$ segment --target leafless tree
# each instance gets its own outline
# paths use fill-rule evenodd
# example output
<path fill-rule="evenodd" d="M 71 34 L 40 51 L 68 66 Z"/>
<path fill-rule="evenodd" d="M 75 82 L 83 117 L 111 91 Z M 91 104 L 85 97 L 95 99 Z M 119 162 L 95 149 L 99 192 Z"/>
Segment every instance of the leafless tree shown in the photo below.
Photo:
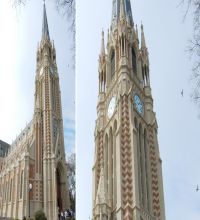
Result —
<path fill-rule="evenodd" d="M 193 63 L 193 65 L 191 77 L 192 90 L 191 95 L 193 101 L 200 107 L 200 0 L 183 0 L 179 3 L 184 7 L 184 15 L 183 19 L 185 20 L 190 14 L 191 13 L 193 17 L 193 32 L 190 40 L 188 46 L 187 50 Z"/>
<path fill-rule="evenodd" d="M 12 6 L 15 8 L 19 7 L 17 6 L 25 5 L 27 1 L 28 0 L 12 0 Z"/>
<path fill-rule="evenodd" d="M 71 54 L 71 58 L 72 68 L 75 69 L 75 44 L 76 28 L 76 24 L 75 19 L 76 15 L 75 0 L 55 0 L 56 2 L 56 6 L 59 12 L 63 15 L 68 19 L 68 25 L 69 23 L 68 29 L 68 33 L 70 33 L 72 37 Z"/>
<path fill-rule="evenodd" d="M 74 153 L 68 158 L 67 167 L 67 174 L 69 186 L 69 193 L 71 205 L 71 207 L 75 212 L 75 206 L 76 190 L 76 177 L 75 179 L 76 175 L 75 176 L 76 162 L 75 155 Z"/>

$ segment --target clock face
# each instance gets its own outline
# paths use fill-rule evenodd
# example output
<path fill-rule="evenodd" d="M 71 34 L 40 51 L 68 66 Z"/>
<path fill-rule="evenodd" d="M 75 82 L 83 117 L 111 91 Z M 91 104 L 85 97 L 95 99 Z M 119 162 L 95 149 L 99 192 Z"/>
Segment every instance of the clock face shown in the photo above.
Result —
<path fill-rule="evenodd" d="M 110 101 L 108 108 L 108 118 L 110 119 L 114 112 L 116 103 L 116 98 L 114 95 Z"/>
<path fill-rule="evenodd" d="M 143 114 L 143 104 L 140 98 L 136 93 L 134 96 L 134 101 L 136 108 L 139 113 L 139 114 Z"/>

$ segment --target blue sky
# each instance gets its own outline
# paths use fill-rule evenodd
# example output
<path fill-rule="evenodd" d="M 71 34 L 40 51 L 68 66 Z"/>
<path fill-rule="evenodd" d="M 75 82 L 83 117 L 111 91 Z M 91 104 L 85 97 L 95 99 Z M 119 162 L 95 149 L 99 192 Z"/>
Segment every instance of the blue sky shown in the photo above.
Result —
<path fill-rule="evenodd" d="M 182 220 L 200 220 L 200 194 L 195 191 L 196 185 L 200 184 L 199 165 L 199 154 L 200 156 L 199 141 L 200 122 L 198 119 L 198 113 L 200 110 L 191 102 L 190 95 L 191 89 L 189 81 L 191 72 L 192 64 L 186 52 L 187 44 L 192 32 L 192 17 L 190 12 L 185 22 L 182 22 L 183 18 L 183 9 L 178 6 L 180 0 L 159 1 L 131 0 L 134 23 L 139 25 L 143 22 L 147 45 L 149 50 L 151 87 L 154 100 L 154 108 L 158 123 L 158 136 L 160 149 L 160 153 L 163 163 L 163 175 L 166 215 L 166 219 L 173 220 L 181 219 Z M 77 120 L 76 130 L 77 138 L 76 142 L 77 146 L 77 182 L 82 184 L 77 184 L 77 201 L 78 219 L 88 219 L 91 214 L 92 190 L 92 169 L 94 154 L 94 133 L 98 87 L 98 58 L 100 50 L 101 36 L 102 28 L 107 33 L 111 20 L 111 10 L 112 0 L 103 0 L 99 1 L 95 0 L 77 0 L 77 54 L 76 58 L 77 68 L 76 73 L 77 77 L 76 82 L 77 112 L 76 116 Z M 184 89 L 184 97 L 181 97 L 181 90 Z"/>
<path fill-rule="evenodd" d="M 192 65 L 186 53 L 186 46 L 192 32 L 191 13 L 183 24 L 183 10 L 177 6 L 180 0 L 159 1 L 131 0 L 134 22 L 140 25 L 142 20 L 146 37 L 146 41 L 149 51 L 151 84 L 154 101 L 154 109 L 156 113 L 159 128 L 158 133 L 161 157 L 163 161 L 163 173 L 166 214 L 166 219 L 173 220 L 200 220 L 200 194 L 195 192 L 196 185 L 200 184 L 199 165 L 199 138 L 200 122 L 197 117 L 199 111 L 190 99 L 190 86 L 189 81 Z M 66 20 L 57 14 L 53 1 L 48 0 L 47 5 L 47 13 L 51 38 L 55 41 L 62 96 L 66 151 L 71 152 L 75 145 L 74 136 L 76 127 L 77 179 L 77 219 L 86 220 L 91 216 L 92 186 L 92 169 L 94 153 L 94 130 L 96 115 L 96 110 L 98 86 L 98 58 L 100 47 L 102 28 L 106 32 L 110 25 L 111 17 L 111 6 L 112 0 L 84 0 L 77 0 L 77 12 L 76 19 L 77 29 L 76 44 L 77 48 L 76 57 L 76 126 L 75 125 L 75 108 L 74 104 L 75 84 L 75 74 L 71 68 L 70 47 L 70 38 Z M 1 67 L 0 76 L 0 139 L 10 143 L 32 118 L 33 114 L 34 81 L 35 73 L 37 44 L 41 37 L 42 13 L 42 0 L 32 0 L 16 11 L 10 8 L 10 1 L 0 1 L 0 24 L 1 28 L 0 43 L 0 63 Z M 184 98 L 180 93 L 184 88 Z"/>
<path fill-rule="evenodd" d="M 1 28 L 0 43 L 0 63 L 1 67 L 0 76 L 0 99 L 1 103 L 0 116 L 0 138 L 10 144 L 25 126 L 33 117 L 35 81 L 36 59 L 36 54 L 38 43 L 41 39 L 42 25 L 43 1 L 39 0 L 31 0 L 24 6 L 17 8 L 16 10 L 11 7 L 11 1 L 1 1 L 0 6 L 0 24 Z M 50 38 L 54 41 L 57 57 L 58 72 L 59 72 L 63 113 L 63 117 L 65 136 L 65 146 L 67 155 L 68 155 L 75 151 L 75 106 L 74 102 L 75 98 L 75 75 L 73 67 L 70 48 L 72 39 L 68 29 L 67 19 L 57 13 L 54 1 L 46 1 L 46 3 L 48 22 L 49 26 Z"/>

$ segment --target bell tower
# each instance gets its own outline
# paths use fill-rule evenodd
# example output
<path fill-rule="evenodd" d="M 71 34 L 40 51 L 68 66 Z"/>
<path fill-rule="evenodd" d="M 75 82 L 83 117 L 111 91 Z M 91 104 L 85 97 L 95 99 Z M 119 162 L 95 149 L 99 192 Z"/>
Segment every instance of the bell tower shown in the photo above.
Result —
<path fill-rule="evenodd" d="M 35 84 L 35 94 L 34 117 L 35 145 L 35 176 L 38 181 L 37 187 L 40 192 L 40 196 L 37 199 L 41 202 L 37 209 L 43 209 L 48 219 L 51 220 L 57 219 L 58 214 L 58 210 L 65 210 L 70 207 L 67 180 L 67 171 L 64 146 L 63 123 L 62 115 L 61 96 L 58 71 L 56 61 L 56 53 L 53 41 L 50 40 L 45 3 L 44 2 L 43 15 L 42 37 L 37 50 L 37 62 Z"/>
<path fill-rule="evenodd" d="M 143 25 L 141 25 L 141 44 L 139 41 L 137 25 L 134 24 L 133 20 L 130 0 L 113 0 L 111 26 L 107 38 L 107 46 L 105 50 L 104 31 L 102 34 L 101 51 L 99 57 L 99 90 L 97 108 L 97 117 L 95 131 L 95 153 L 93 171 L 93 220 L 165 220 L 165 214 L 163 188 L 162 173 L 162 162 L 160 157 L 157 136 L 157 132 L 158 128 L 155 113 L 153 109 L 153 100 L 151 92 L 148 49 L 146 45 Z"/>

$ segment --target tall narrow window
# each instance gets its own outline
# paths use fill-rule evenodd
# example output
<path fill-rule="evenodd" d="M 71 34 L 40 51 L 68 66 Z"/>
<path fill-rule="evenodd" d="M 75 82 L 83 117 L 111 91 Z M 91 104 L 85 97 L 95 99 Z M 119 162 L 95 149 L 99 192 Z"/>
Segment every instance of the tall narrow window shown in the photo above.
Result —
<path fill-rule="evenodd" d="M 22 194 L 23 186 L 23 171 L 21 172 L 20 183 L 20 200 L 22 198 Z"/>
<path fill-rule="evenodd" d="M 13 180 L 11 178 L 10 185 L 10 190 L 9 201 L 13 200 L 12 199 L 12 190 L 13 184 Z"/>
<path fill-rule="evenodd" d="M 111 55 L 111 77 L 113 77 L 115 72 L 115 54 L 114 50 L 112 50 Z"/>
<path fill-rule="evenodd" d="M 134 48 L 132 46 L 132 65 L 133 73 L 136 74 L 137 72 L 136 60 L 136 56 Z"/>

